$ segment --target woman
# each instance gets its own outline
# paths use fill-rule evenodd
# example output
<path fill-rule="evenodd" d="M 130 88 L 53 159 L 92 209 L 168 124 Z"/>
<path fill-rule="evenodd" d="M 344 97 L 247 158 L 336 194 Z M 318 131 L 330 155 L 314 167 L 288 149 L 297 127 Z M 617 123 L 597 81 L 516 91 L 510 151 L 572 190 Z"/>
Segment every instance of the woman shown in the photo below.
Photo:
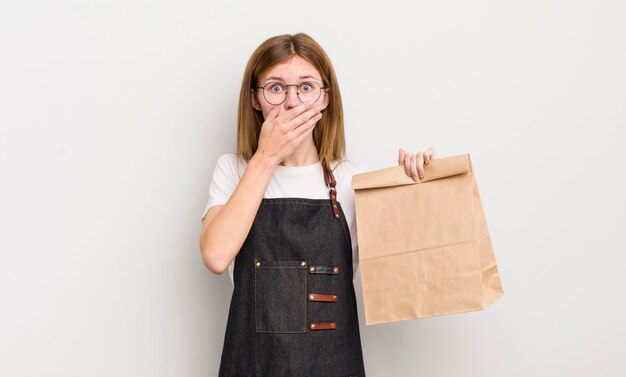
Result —
<path fill-rule="evenodd" d="M 346 159 L 341 95 L 331 62 L 320 46 L 307 34 L 274 36 L 261 44 L 249 59 L 243 78 L 238 111 L 237 152 L 224 154 L 218 159 L 205 212 L 200 244 L 203 261 L 210 271 L 219 274 L 228 269 L 234 284 L 220 367 L 219 376 L 365 376 L 353 280 L 358 263 L 353 192 L 351 188 L 351 176 L 365 169 Z M 423 166 L 433 158 L 434 150 L 430 149 L 412 155 L 400 148 L 398 162 L 415 181 L 424 176 Z"/>

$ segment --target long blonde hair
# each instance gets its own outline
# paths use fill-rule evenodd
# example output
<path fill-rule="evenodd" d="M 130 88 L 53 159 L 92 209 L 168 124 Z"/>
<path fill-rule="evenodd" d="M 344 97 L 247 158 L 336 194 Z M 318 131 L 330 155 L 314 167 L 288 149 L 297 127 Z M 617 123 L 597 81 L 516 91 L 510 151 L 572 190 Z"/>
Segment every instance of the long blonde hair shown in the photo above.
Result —
<path fill-rule="evenodd" d="M 264 120 L 262 113 L 252 107 L 252 95 L 261 77 L 276 65 L 287 61 L 292 57 L 297 55 L 312 64 L 322 76 L 322 85 L 326 90 L 329 100 L 328 106 L 322 111 L 324 115 L 313 130 L 313 139 L 318 152 L 319 158 L 322 163 L 345 159 L 346 152 L 342 100 L 334 69 L 328 56 L 318 43 L 304 32 L 293 35 L 287 34 L 272 37 L 263 42 L 252 54 L 247 64 L 243 77 L 239 100 L 237 126 L 237 155 L 248 161 L 253 156 L 257 149 L 261 126 Z"/>

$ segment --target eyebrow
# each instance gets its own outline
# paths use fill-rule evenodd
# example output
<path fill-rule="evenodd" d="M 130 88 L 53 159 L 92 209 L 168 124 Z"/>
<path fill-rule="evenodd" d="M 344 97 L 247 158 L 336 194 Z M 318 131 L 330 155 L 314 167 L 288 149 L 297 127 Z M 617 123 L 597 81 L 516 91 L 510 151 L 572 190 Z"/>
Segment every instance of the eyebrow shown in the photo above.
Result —
<path fill-rule="evenodd" d="M 270 76 L 272 77 L 268 77 L 265 81 L 277 80 L 278 81 L 286 81 L 282 78 L 277 76 Z M 307 79 L 312 79 L 317 80 L 317 78 L 311 75 L 305 75 L 299 77 L 300 80 Z"/>

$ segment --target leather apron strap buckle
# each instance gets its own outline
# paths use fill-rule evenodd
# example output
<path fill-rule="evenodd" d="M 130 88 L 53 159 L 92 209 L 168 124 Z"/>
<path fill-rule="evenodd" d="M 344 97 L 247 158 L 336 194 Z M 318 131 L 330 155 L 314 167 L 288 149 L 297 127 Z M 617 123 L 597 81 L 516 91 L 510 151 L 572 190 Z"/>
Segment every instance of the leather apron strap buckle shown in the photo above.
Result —
<path fill-rule="evenodd" d="M 337 194 L 336 187 L 336 181 L 333 173 L 328 164 L 327 160 L 324 158 L 322 162 L 324 173 L 325 184 L 329 189 L 329 194 L 331 201 L 333 212 L 336 219 L 340 219 L 340 213 L 337 205 L 336 194 Z"/>

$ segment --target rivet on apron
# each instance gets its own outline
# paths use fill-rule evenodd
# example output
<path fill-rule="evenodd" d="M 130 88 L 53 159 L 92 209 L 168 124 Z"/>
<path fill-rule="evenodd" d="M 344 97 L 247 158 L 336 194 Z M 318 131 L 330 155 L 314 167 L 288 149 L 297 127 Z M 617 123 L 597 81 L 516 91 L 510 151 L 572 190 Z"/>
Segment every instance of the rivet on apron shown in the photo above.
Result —
<path fill-rule="evenodd" d="M 315 272 L 315 267 L 313 266 L 312 265 L 309 269 L 309 270 L 311 273 Z"/>
<path fill-rule="evenodd" d="M 260 267 L 261 263 L 260 262 L 256 262 L 255 265 L 258 267 Z"/>
<path fill-rule="evenodd" d="M 306 262 L 304 261 L 303 260 L 300 264 L 302 265 L 300 266 L 306 266 Z"/>

